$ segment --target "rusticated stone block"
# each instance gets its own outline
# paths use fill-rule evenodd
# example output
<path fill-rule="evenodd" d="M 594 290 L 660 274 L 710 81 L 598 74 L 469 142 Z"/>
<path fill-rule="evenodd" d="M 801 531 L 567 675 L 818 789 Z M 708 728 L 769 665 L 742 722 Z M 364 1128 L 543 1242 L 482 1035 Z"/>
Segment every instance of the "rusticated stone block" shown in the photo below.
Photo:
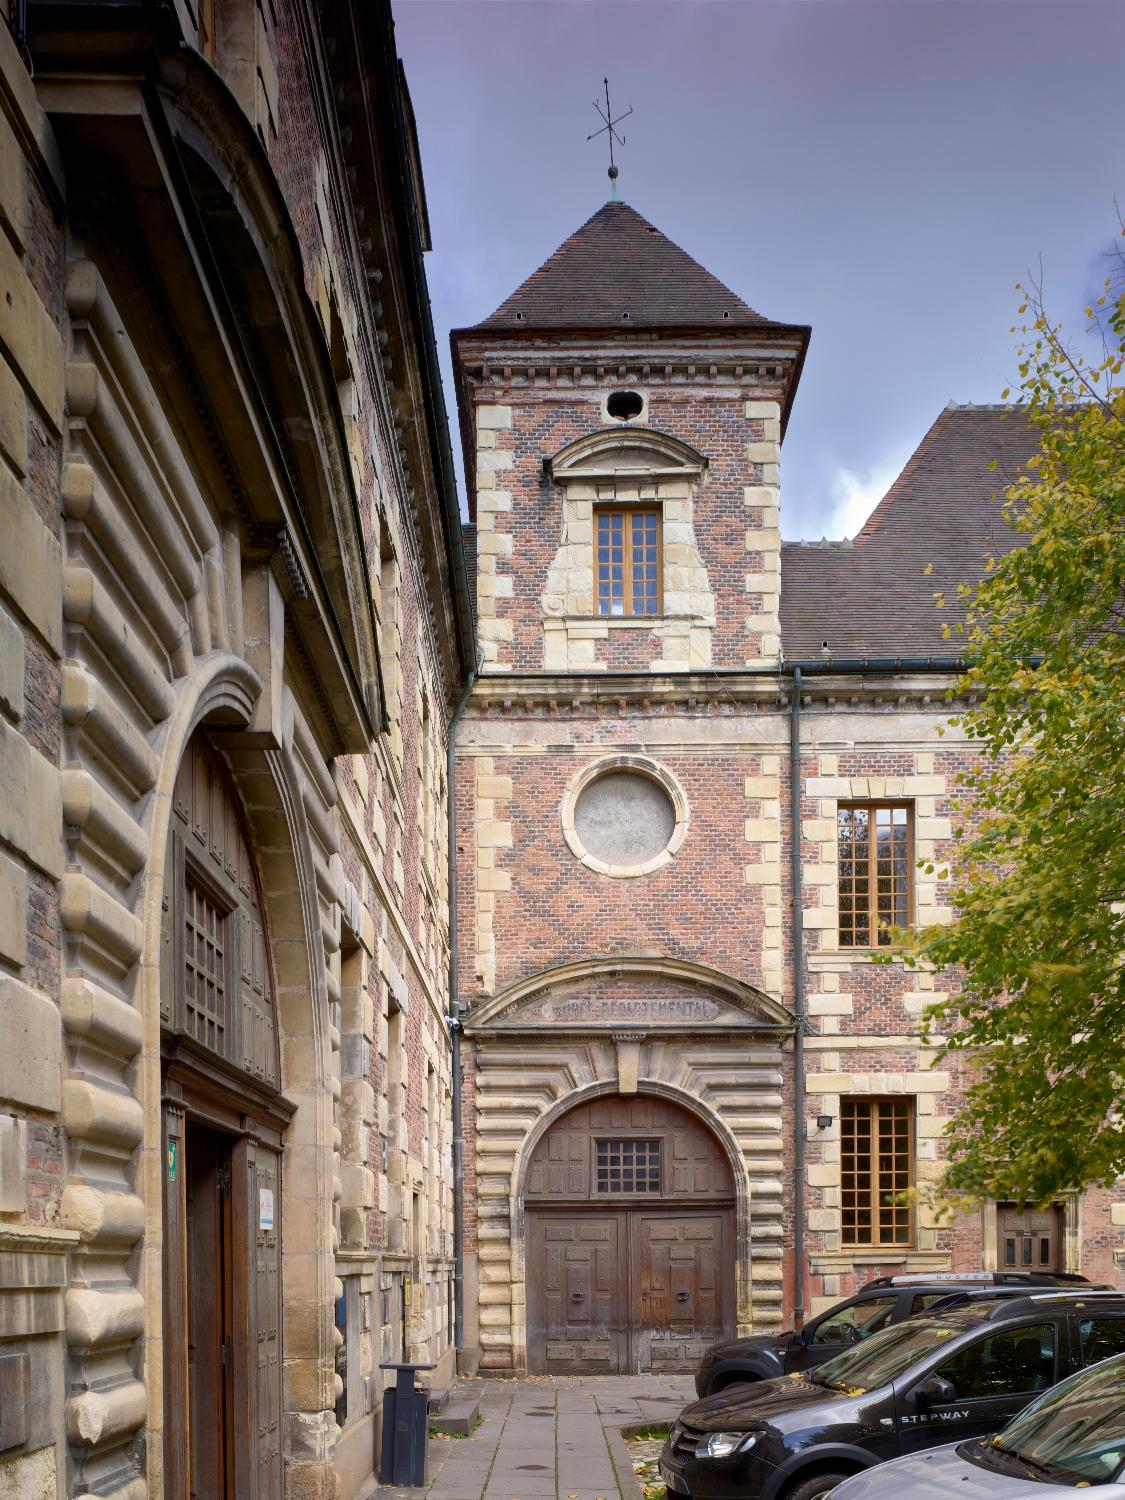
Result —
<path fill-rule="evenodd" d="M 0 1022 L 4 1040 L 0 1052 L 0 1099 L 53 1113 L 59 1111 L 61 1095 L 61 1022 L 57 1004 L 10 975 L 0 973 Z"/>

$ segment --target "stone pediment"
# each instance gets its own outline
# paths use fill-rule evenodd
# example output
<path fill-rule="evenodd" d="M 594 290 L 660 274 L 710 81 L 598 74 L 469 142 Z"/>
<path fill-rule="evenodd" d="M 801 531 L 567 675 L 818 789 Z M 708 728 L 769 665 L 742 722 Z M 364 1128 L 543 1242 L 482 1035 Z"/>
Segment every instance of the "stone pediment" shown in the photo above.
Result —
<path fill-rule="evenodd" d="M 709 967 L 655 955 L 589 960 L 544 971 L 514 984 L 475 1010 L 466 1023 L 466 1033 L 613 1032 L 625 1030 L 647 1034 L 749 1031 L 777 1033 L 793 1031 L 793 1016 L 776 1000 L 744 983 Z"/>
<path fill-rule="evenodd" d="M 566 446 L 546 462 L 547 473 L 558 484 L 599 482 L 628 477 L 678 479 L 692 482 L 698 480 L 706 470 L 707 460 L 691 446 L 674 437 L 647 429 L 618 427 L 587 435 Z"/>

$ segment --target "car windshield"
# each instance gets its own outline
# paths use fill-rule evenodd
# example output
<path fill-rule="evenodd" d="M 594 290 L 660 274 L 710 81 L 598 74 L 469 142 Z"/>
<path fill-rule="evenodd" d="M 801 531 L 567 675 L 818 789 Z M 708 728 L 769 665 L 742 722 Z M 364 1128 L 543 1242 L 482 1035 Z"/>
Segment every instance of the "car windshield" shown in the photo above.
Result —
<path fill-rule="evenodd" d="M 934 1319 L 917 1318 L 889 1327 L 813 1369 L 808 1377 L 817 1383 L 859 1394 L 891 1382 L 927 1355 L 935 1351 L 965 1330 L 956 1326 L 951 1327 Z"/>
<path fill-rule="evenodd" d="M 1113 1358 L 1052 1389 L 1015 1418 L 991 1441 L 994 1447 L 1054 1476 L 1097 1483 L 1112 1480 L 1125 1463 L 1125 1358 Z"/>

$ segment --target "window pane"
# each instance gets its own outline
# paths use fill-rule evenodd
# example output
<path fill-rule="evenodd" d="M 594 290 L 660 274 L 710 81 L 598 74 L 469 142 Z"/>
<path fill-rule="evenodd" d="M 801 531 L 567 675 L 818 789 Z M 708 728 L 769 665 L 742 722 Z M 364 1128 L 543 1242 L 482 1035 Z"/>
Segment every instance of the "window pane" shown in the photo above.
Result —
<path fill-rule="evenodd" d="M 1110 1356 L 1125 1352 L 1125 1317 L 1104 1317 L 1083 1320 L 1079 1326 L 1083 1364 L 1092 1364 Z"/>
<path fill-rule="evenodd" d="M 838 939 L 841 947 L 887 945 L 890 941 L 889 928 L 909 923 L 910 869 L 909 810 L 906 806 L 874 804 L 841 804 L 838 809 Z"/>
<path fill-rule="evenodd" d="M 911 1243 L 912 1224 L 910 1208 L 896 1200 L 912 1185 L 911 1100 L 905 1098 L 884 1100 L 846 1099 L 841 1102 L 841 1223 L 843 1244 L 903 1245 Z"/>
<path fill-rule="evenodd" d="M 624 1194 L 656 1194 L 660 1192 L 661 1143 L 659 1139 L 646 1140 L 619 1139 L 597 1141 L 595 1148 L 595 1184 L 597 1193 Z"/>
<path fill-rule="evenodd" d="M 996 1397 L 1046 1390 L 1055 1382 L 1055 1326 L 1049 1323 L 1013 1329 L 982 1338 L 964 1348 L 933 1374 L 952 1383 L 957 1400 Z"/>
<path fill-rule="evenodd" d="M 659 556 L 660 514 L 658 510 L 629 508 L 596 511 L 595 558 L 597 565 L 597 609 L 600 614 L 619 615 L 655 615 L 660 609 L 660 577 Z"/>
<path fill-rule="evenodd" d="M 897 1297 L 887 1295 L 836 1309 L 827 1314 L 816 1326 L 809 1342 L 814 1345 L 820 1345 L 858 1342 L 876 1332 L 886 1325 L 894 1309 Z"/>

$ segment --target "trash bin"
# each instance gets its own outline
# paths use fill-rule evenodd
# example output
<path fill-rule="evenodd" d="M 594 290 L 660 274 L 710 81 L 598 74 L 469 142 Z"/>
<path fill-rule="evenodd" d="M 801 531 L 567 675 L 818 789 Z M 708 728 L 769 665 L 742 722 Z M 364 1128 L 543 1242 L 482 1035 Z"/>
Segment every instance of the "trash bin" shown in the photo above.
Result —
<path fill-rule="evenodd" d="M 397 1371 L 396 1384 L 384 1394 L 380 1483 L 385 1485 L 406 1486 L 423 1486 L 425 1482 L 429 1391 L 416 1388 L 414 1381 L 415 1372 L 433 1370 L 434 1364 L 384 1363 L 379 1368 Z"/>

